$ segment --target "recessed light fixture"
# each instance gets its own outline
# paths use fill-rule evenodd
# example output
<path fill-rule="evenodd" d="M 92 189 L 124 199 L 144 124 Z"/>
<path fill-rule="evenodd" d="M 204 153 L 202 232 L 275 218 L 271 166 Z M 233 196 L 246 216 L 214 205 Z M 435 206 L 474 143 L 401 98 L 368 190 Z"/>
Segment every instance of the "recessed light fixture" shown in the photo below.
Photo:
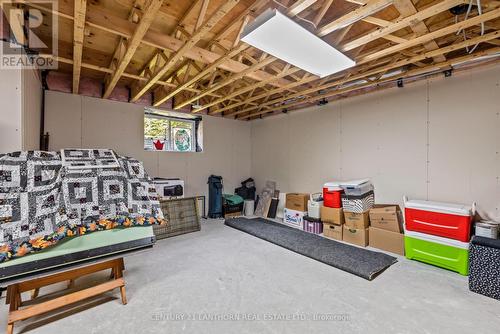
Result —
<path fill-rule="evenodd" d="M 263 51 L 315 75 L 322 77 L 341 71 L 354 66 L 355 62 L 321 39 L 285 15 L 274 9 L 268 9 L 254 20 L 251 24 L 247 25 L 241 35 L 241 40 Z"/>

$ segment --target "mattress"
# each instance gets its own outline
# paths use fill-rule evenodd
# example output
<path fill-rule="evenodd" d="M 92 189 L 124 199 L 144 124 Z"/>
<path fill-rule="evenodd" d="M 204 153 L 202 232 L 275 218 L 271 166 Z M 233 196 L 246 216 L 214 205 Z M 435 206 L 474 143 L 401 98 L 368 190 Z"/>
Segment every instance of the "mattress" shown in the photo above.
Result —
<path fill-rule="evenodd" d="M 114 255 L 124 254 L 133 251 L 152 247 L 156 240 L 151 226 L 133 227 L 108 230 L 72 238 L 68 238 L 54 246 L 33 254 L 11 260 L 0 264 L 0 285 L 7 280 L 11 280 L 49 271 L 102 258 L 107 258 Z"/>

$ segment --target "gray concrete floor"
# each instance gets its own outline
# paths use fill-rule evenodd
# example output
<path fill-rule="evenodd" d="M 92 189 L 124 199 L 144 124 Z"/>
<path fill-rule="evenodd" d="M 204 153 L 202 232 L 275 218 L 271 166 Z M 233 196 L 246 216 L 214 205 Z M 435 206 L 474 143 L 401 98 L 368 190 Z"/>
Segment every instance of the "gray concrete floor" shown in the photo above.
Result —
<path fill-rule="evenodd" d="M 121 305 L 118 292 L 111 293 L 105 298 L 97 298 L 73 308 L 16 324 L 14 333 L 218 333 L 472 333 L 498 333 L 500 326 L 500 302 L 467 291 L 467 278 L 458 274 L 402 258 L 395 264 L 371 282 L 294 253 L 223 225 L 222 221 L 207 221 L 202 224 L 202 231 L 159 241 L 153 250 L 126 258 L 126 273 L 128 305 Z M 7 309 L 2 298 L 0 310 L 0 333 L 6 324 Z M 105 278 L 105 274 L 76 282 L 84 286 Z"/>

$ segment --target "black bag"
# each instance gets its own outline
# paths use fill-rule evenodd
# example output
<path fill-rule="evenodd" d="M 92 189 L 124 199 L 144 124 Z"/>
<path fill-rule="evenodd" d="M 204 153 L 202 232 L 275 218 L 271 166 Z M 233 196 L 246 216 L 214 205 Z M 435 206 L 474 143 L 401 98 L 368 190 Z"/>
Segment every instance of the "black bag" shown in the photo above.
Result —
<path fill-rule="evenodd" d="M 209 201 L 208 218 L 219 218 L 223 217 L 223 188 L 222 177 L 220 176 L 211 175 L 208 179 L 209 197 Z"/>
<path fill-rule="evenodd" d="M 241 181 L 242 186 L 238 188 L 235 189 L 235 194 L 239 195 L 240 196 L 245 200 L 255 200 L 255 196 L 256 190 L 254 180 L 251 178 L 249 178 L 242 182 Z"/>
<path fill-rule="evenodd" d="M 240 196 L 245 200 L 255 200 L 256 187 L 248 188 L 244 187 L 240 187 L 235 189 L 235 194 L 239 195 Z"/>

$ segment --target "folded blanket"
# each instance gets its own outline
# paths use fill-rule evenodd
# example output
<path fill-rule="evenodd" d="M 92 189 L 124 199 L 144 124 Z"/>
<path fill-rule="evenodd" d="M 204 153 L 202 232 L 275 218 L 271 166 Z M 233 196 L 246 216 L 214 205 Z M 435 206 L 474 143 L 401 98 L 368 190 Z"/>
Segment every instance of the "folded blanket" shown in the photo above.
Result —
<path fill-rule="evenodd" d="M 145 171 L 141 161 L 127 157 L 115 157 L 119 164 L 102 164 L 88 163 L 93 159 L 110 154 L 111 150 L 72 150 L 74 157 L 80 155 L 88 161 L 76 169 L 73 162 L 71 167 L 66 165 L 58 152 L 26 151 L 0 155 L 0 262 L 41 250 L 56 243 L 61 239 L 120 226 L 148 225 L 165 223 L 154 185 Z"/>

